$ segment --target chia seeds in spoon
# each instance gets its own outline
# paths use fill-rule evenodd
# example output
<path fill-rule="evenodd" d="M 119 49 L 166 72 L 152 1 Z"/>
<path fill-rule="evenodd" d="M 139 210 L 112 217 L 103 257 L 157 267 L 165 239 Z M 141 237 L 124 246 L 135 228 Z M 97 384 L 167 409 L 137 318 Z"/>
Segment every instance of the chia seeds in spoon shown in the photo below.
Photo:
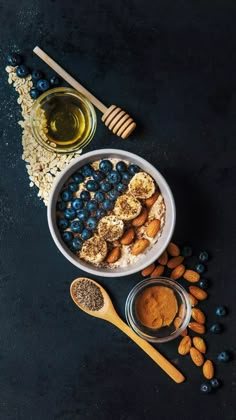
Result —
<path fill-rule="evenodd" d="M 92 311 L 97 311 L 101 309 L 104 305 L 104 299 L 102 293 L 100 289 L 97 285 L 90 281 L 86 279 L 82 279 L 74 284 L 73 289 L 73 294 L 76 301 L 80 304 Z"/>

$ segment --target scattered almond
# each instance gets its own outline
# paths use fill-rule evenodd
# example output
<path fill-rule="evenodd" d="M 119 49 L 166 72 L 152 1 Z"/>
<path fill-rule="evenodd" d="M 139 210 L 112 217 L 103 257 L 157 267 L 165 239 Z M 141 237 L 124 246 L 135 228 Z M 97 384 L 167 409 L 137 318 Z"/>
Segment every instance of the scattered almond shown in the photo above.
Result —
<path fill-rule="evenodd" d="M 193 308 L 191 312 L 192 318 L 197 322 L 201 324 L 205 324 L 206 319 L 205 315 L 202 310 L 201 310 L 198 308 Z"/>
<path fill-rule="evenodd" d="M 204 334 L 205 332 L 205 327 L 204 325 L 197 322 L 190 322 L 188 325 L 189 328 L 195 332 L 199 333 L 200 334 Z"/>
<path fill-rule="evenodd" d="M 206 352 L 206 346 L 205 341 L 200 337 L 197 336 L 193 337 L 193 343 L 194 347 L 202 353 L 205 354 Z"/>
<path fill-rule="evenodd" d="M 174 257 L 179 256 L 180 254 L 180 250 L 178 246 L 172 242 L 170 242 L 167 248 L 167 250 L 169 254 L 170 255 Z"/>
<path fill-rule="evenodd" d="M 158 259 L 159 264 L 164 265 L 166 265 L 168 261 L 168 256 L 167 251 L 164 251 L 163 253 Z"/>
<path fill-rule="evenodd" d="M 143 277 L 150 275 L 155 268 L 155 264 L 153 263 L 147 267 L 144 269 L 143 269 L 141 273 Z"/>
<path fill-rule="evenodd" d="M 173 257 L 168 261 L 167 266 L 168 268 L 173 269 L 180 265 L 184 261 L 184 257 L 180 256 L 176 256 L 178 257 Z"/>
<path fill-rule="evenodd" d="M 196 348 L 192 347 L 190 349 L 190 356 L 195 365 L 200 366 L 202 366 L 204 362 L 204 358 L 202 354 L 202 353 L 199 352 Z"/>
<path fill-rule="evenodd" d="M 174 280 L 176 280 L 183 276 L 183 275 L 185 271 L 185 266 L 182 264 L 181 264 L 174 269 L 172 271 L 170 275 L 170 278 Z"/>
<path fill-rule="evenodd" d="M 121 253 L 120 247 L 116 247 L 112 249 L 108 255 L 106 259 L 107 262 L 109 263 L 113 263 L 117 261 L 120 257 Z"/>
<path fill-rule="evenodd" d="M 160 220 L 158 219 L 153 219 L 148 225 L 146 229 L 146 233 L 148 237 L 154 238 L 157 234 L 160 228 Z"/>
<path fill-rule="evenodd" d="M 188 330 L 186 327 L 186 330 L 185 328 L 181 334 L 182 337 L 183 335 L 183 337 L 187 335 L 188 335 Z"/>
<path fill-rule="evenodd" d="M 148 216 L 148 212 L 146 208 L 144 206 L 140 214 L 134 219 L 133 218 L 132 224 L 133 226 L 138 227 L 142 226 L 146 221 Z"/>
<path fill-rule="evenodd" d="M 164 270 L 164 266 L 160 265 L 159 265 L 152 271 L 151 276 L 151 277 L 155 277 L 160 276 L 163 274 Z"/>
<path fill-rule="evenodd" d="M 136 256 L 144 252 L 147 247 L 148 247 L 149 243 L 150 243 L 148 239 L 143 238 L 136 240 L 136 241 L 133 246 L 131 250 L 131 254 Z"/>
<path fill-rule="evenodd" d="M 203 375 L 205 378 L 209 380 L 213 378 L 214 376 L 214 366 L 211 360 L 207 359 L 203 365 L 202 369 Z"/>
<path fill-rule="evenodd" d="M 145 204 L 147 208 L 153 207 L 152 206 L 156 201 L 160 193 L 157 190 L 150 198 L 146 199 Z"/>
<path fill-rule="evenodd" d="M 196 286 L 189 286 L 189 290 L 190 292 L 196 299 L 200 300 L 204 300 L 206 299 L 208 295 L 207 296 L 207 292 L 206 292 L 202 289 Z"/>
<path fill-rule="evenodd" d="M 195 283 L 199 281 L 200 279 L 200 274 L 193 270 L 191 270 L 187 269 L 184 274 L 183 277 L 188 281 L 192 283 Z"/>
<path fill-rule="evenodd" d="M 133 228 L 131 228 L 127 230 L 124 234 L 120 240 L 121 244 L 124 245 L 129 245 L 133 240 L 135 236 L 135 232 Z"/>
<path fill-rule="evenodd" d="M 198 300 L 190 293 L 188 293 L 188 298 L 189 296 L 190 303 L 192 307 L 196 306 L 198 304 Z"/>
<path fill-rule="evenodd" d="M 191 344 L 192 344 L 190 336 L 189 337 L 188 335 L 183 338 L 182 339 L 179 344 L 178 349 L 178 353 L 181 355 L 185 355 L 190 352 Z"/>

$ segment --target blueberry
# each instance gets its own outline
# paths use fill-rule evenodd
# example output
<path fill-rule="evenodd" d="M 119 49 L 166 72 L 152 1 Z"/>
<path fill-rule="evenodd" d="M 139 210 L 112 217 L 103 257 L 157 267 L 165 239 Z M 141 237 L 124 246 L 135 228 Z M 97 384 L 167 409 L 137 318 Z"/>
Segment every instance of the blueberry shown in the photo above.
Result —
<path fill-rule="evenodd" d="M 41 79 L 43 79 L 44 76 L 42 72 L 38 70 L 33 70 L 31 74 L 32 78 L 32 80 L 34 83 Z"/>
<path fill-rule="evenodd" d="M 117 191 L 118 191 L 122 193 L 126 191 L 127 189 L 127 185 L 120 183 L 116 186 Z"/>
<path fill-rule="evenodd" d="M 198 284 L 200 288 L 204 289 L 204 290 L 208 288 L 209 284 L 207 279 L 202 279 L 198 282 L 200 283 Z"/>
<path fill-rule="evenodd" d="M 100 186 L 101 190 L 104 192 L 109 192 L 107 191 L 111 190 L 112 187 L 110 183 L 105 181 L 101 183 Z"/>
<path fill-rule="evenodd" d="M 94 217 L 89 217 L 87 221 L 87 227 L 92 230 L 95 230 L 97 226 L 97 219 Z"/>
<path fill-rule="evenodd" d="M 112 163 L 108 160 L 102 160 L 99 164 L 99 168 L 103 173 L 107 174 L 111 171 L 113 167 Z"/>
<path fill-rule="evenodd" d="M 66 202 L 69 202 L 72 198 L 72 193 L 70 191 L 66 190 L 64 190 L 61 194 L 62 200 Z"/>
<path fill-rule="evenodd" d="M 108 210 L 112 210 L 114 206 L 114 202 L 108 199 L 105 199 L 103 203 L 102 204 L 103 209 Z"/>
<path fill-rule="evenodd" d="M 114 170 L 113 170 L 108 174 L 107 178 L 109 183 L 110 182 L 112 184 L 118 184 L 121 180 L 121 176 L 119 172 Z"/>
<path fill-rule="evenodd" d="M 80 198 L 74 198 L 76 199 L 72 200 L 71 204 L 72 208 L 76 209 L 74 210 L 79 210 L 83 208 L 83 204 L 84 204 L 82 199 Z"/>
<path fill-rule="evenodd" d="M 82 183 L 84 181 L 84 177 L 81 173 L 77 172 L 78 173 L 74 173 L 72 176 L 73 180 L 78 184 Z"/>
<path fill-rule="evenodd" d="M 86 228 L 82 231 L 81 236 L 81 237 L 83 240 L 87 240 L 92 237 L 92 234 L 91 230 L 90 230 Z"/>
<path fill-rule="evenodd" d="M 122 175 L 122 183 L 126 185 L 128 185 L 130 181 L 131 177 L 131 175 L 127 172 L 123 172 Z"/>
<path fill-rule="evenodd" d="M 223 362 L 227 362 L 229 361 L 231 357 L 230 358 L 230 353 L 228 351 L 224 351 L 220 353 L 219 353 L 217 357 L 218 361 Z"/>
<path fill-rule="evenodd" d="M 132 175 L 134 175 L 140 171 L 140 169 L 137 165 L 131 164 L 128 168 L 129 173 Z"/>
<path fill-rule="evenodd" d="M 205 382 L 205 383 L 202 384 L 200 388 L 201 392 L 208 394 L 209 393 L 212 391 L 212 387 L 210 383 Z"/>
<path fill-rule="evenodd" d="M 220 387 L 221 385 L 220 381 L 216 378 L 214 378 L 210 380 L 210 383 L 213 389 L 216 389 Z"/>
<path fill-rule="evenodd" d="M 76 192 L 78 190 L 78 186 L 77 183 L 73 182 L 68 184 L 68 189 L 72 192 Z"/>
<path fill-rule="evenodd" d="M 204 272 L 206 268 L 205 267 L 203 264 L 200 263 L 196 265 L 195 268 L 198 273 L 201 274 Z"/>
<path fill-rule="evenodd" d="M 209 258 L 209 256 L 207 252 L 205 251 L 201 251 L 199 255 L 199 257 L 198 257 L 201 262 L 207 262 Z"/>
<path fill-rule="evenodd" d="M 83 242 L 80 238 L 76 237 L 75 237 L 72 242 L 71 246 L 72 250 L 78 251 L 79 250 L 82 248 Z"/>
<path fill-rule="evenodd" d="M 107 213 L 105 209 L 99 208 L 96 213 L 96 217 L 99 219 L 100 219 L 106 216 Z"/>
<path fill-rule="evenodd" d="M 70 225 L 71 230 L 76 233 L 81 233 L 84 227 L 83 223 L 79 220 L 73 220 Z"/>
<path fill-rule="evenodd" d="M 92 212 L 97 210 L 98 206 L 97 202 L 94 200 L 90 200 L 89 202 L 88 200 L 87 206 L 86 206 L 89 211 Z"/>
<path fill-rule="evenodd" d="M 216 315 L 219 317 L 224 317 L 227 313 L 227 311 L 225 307 L 224 306 L 221 306 L 217 307 L 216 311 Z"/>
<path fill-rule="evenodd" d="M 22 58 L 19 54 L 15 53 L 12 53 L 7 56 L 7 62 L 9 65 L 14 67 L 20 65 L 22 62 Z"/>
<path fill-rule="evenodd" d="M 64 211 L 66 207 L 66 205 L 64 201 L 58 201 L 56 205 L 56 209 L 59 211 Z"/>
<path fill-rule="evenodd" d="M 125 162 L 123 161 L 119 161 L 116 165 L 116 167 L 117 171 L 122 172 L 126 171 L 127 170 L 127 166 Z"/>
<path fill-rule="evenodd" d="M 81 169 L 82 174 L 84 177 L 88 177 L 92 175 L 94 170 L 90 164 L 85 164 L 87 165 L 84 165 Z"/>
<path fill-rule="evenodd" d="M 59 77 L 55 76 L 52 76 L 49 81 L 50 81 L 51 86 L 55 87 L 59 86 L 61 82 Z"/>
<path fill-rule="evenodd" d="M 88 180 L 90 181 L 87 181 L 85 185 L 86 185 L 87 190 L 93 192 L 97 191 L 99 189 L 99 185 L 97 181 L 92 180 Z"/>
<path fill-rule="evenodd" d="M 222 325 L 218 323 L 213 324 L 210 328 L 210 331 L 215 334 L 218 334 L 222 332 Z"/>
<path fill-rule="evenodd" d="M 76 214 L 76 211 L 72 208 L 69 208 L 65 209 L 64 213 L 64 217 L 67 219 L 71 220 L 75 218 Z"/>
<path fill-rule="evenodd" d="M 105 199 L 105 194 L 103 192 L 99 191 L 94 194 L 94 199 L 98 202 L 100 203 L 104 201 Z"/>
<path fill-rule="evenodd" d="M 73 238 L 73 234 L 69 231 L 66 231 L 62 233 L 62 239 L 66 242 L 70 242 Z"/>
<path fill-rule="evenodd" d="M 33 99 L 37 99 L 40 95 L 40 94 L 39 90 L 35 88 L 31 88 L 30 93 L 31 98 Z"/>
<path fill-rule="evenodd" d="M 105 174 L 98 170 L 96 171 L 94 171 L 92 175 L 92 176 L 94 180 L 99 182 L 104 179 L 105 175 Z"/>
<path fill-rule="evenodd" d="M 189 246 L 184 246 L 181 251 L 181 255 L 184 257 L 189 257 L 191 256 L 193 251 L 191 247 Z"/>
<path fill-rule="evenodd" d="M 90 193 L 87 191 L 82 191 L 80 195 L 80 197 L 84 202 L 85 200 L 85 202 L 90 200 Z"/>
<path fill-rule="evenodd" d="M 81 209 L 83 210 L 79 210 L 77 213 L 77 215 L 80 221 L 86 221 L 90 215 L 90 212 L 86 209 Z"/>
<path fill-rule="evenodd" d="M 19 78 L 24 78 L 29 74 L 29 70 L 28 67 L 22 64 L 23 65 L 19 65 L 16 70 L 16 73 Z"/>
<path fill-rule="evenodd" d="M 119 194 L 119 192 L 117 190 L 113 189 L 112 190 L 108 192 L 108 196 L 110 200 L 114 201 L 118 198 Z"/>
<path fill-rule="evenodd" d="M 64 219 L 65 218 L 61 218 L 59 219 L 58 219 L 57 223 L 58 227 L 60 230 L 64 230 L 68 228 L 69 224 L 68 220 Z"/>
<path fill-rule="evenodd" d="M 39 91 L 44 92 L 50 88 L 50 84 L 48 80 L 44 79 L 40 79 L 39 81 L 38 79 L 36 86 Z"/>

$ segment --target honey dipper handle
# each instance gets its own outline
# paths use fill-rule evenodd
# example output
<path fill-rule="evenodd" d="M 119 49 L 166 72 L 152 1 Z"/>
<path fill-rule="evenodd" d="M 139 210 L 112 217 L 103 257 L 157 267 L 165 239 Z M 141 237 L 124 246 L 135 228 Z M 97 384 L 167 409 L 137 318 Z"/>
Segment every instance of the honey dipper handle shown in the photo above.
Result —
<path fill-rule="evenodd" d="M 114 317 L 114 318 L 108 320 L 111 322 L 121 330 L 128 336 L 151 358 L 177 383 L 182 383 L 185 379 L 181 372 L 173 365 L 163 356 L 152 346 L 146 341 L 140 337 L 124 322 L 119 318 Z"/>
<path fill-rule="evenodd" d="M 58 64 L 41 49 L 37 46 L 33 49 L 33 50 L 36 55 L 38 56 L 47 64 L 57 73 L 70 85 L 75 89 L 80 92 L 97 108 L 104 114 L 107 110 L 107 107 L 102 103 L 85 88 L 78 82 L 68 73 Z"/>

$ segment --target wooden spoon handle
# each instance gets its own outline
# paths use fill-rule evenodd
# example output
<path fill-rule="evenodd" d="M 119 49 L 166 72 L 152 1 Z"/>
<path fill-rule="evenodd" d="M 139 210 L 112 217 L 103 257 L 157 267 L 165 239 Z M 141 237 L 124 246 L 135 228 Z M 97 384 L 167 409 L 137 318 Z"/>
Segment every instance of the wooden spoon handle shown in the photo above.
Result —
<path fill-rule="evenodd" d="M 121 330 L 128 336 L 147 354 L 177 383 L 182 383 L 185 379 L 181 372 L 173 365 L 163 356 L 152 346 L 146 341 L 140 337 L 126 324 L 119 318 L 117 320 L 116 316 L 113 320 L 108 320 L 111 322 Z"/>

